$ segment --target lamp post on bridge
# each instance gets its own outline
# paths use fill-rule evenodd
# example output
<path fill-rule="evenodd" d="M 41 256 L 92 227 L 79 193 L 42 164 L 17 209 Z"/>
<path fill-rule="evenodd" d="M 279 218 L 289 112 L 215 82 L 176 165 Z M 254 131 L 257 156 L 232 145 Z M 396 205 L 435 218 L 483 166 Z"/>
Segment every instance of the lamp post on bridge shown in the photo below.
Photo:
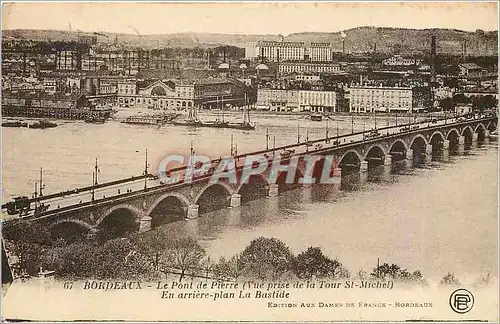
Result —
<path fill-rule="evenodd" d="M 276 137 L 277 136 L 273 135 L 273 159 L 275 155 L 276 141 Z"/>
<path fill-rule="evenodd" d="M 91 197 L 91 202 L 94 202 L 95 198 L 95 171 L 93 171 L 92 174 L 92 180 Z"/>
<path fill-rule="evenodd" d="M 233 138 L 233 134 L 231 134 L 230 141 L 230 156 L 233 156 L 234 154 L 234 149 Z"/>
<path fill-rule="evenodd" d="M 326 138 L 325 142 L 328 143 L 330 142 L 329 137 L 329 131 L 328 124 L 328 120 L 326 120 L 325 131 L 325 138 Z"/>
<path fill-rule="evenodd" d="M 34 201 L 35 212 L 37 211 L 38 193 L 38 183 L 39 182 L 35 181 L 34 186 L 34 192 L 32 196 L 35 200 Z"/>
<path fill-rule="evenodd" d="M 354 117 L 352 113 L 351 114 L 351 132 L 353 135 L 354 131 Z"/>
<path fill-rule="evenodd" d="M 95 168 L 94 166 L 95 174 L 94 185 L 98 185 L 98 174 L 100 171 L 100 169 L 98 167 L 98 159 L 96 156 L 95 163 Z"/>
<path fill-rule="evenodd" d="M 365 139 L 365 133 L 366 129 L 365 131 L 366 125 L 365 119 L 363 116 L 363 142 Z"/>
<path fill-rule="evenodd" d="M 45 184 L 43 182 L 43 169 L 41 166 L 40 171 L 40 180 L 39 195 L 40 197 L 43 196 L 43 189 L 45 188 Z"/>
<path fill-rule="evenodd" d="M 297 124 L 297 144 L 300 144 L 300 124 Z"/>
<path fill-rule="evenodd" d="M 144 190 L 148 189 L 147 188 L 147 184 L 148 168 L 149 167 L 148 160 L 148 150 L 146 147 L 145 152 L 145 161 L 144 178 Z"/>
<path fill-rule="evenodd" d="M 269 150 L 269 130 L 270 129 L 266 128 L 266 151 Z"/>

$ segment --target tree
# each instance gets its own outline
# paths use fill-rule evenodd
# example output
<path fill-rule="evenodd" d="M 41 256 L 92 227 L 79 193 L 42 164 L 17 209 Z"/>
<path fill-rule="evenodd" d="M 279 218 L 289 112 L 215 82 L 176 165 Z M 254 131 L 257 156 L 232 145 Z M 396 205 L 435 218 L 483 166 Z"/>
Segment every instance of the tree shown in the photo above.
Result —
<path fill-rule="evenodd" d="M 448 274 L 444 276 L 442 280 L 440 281 L 440 285 L 447 285 L 456 286 L 460 285 L 460 283 L 453 273 L 448 273 Z"/>
<path fill-rule="evenodd" d="M 228 259 L 221 257 L 217 263 L 213 267 L 213 271 L 216 276 L 222 279 L 229 278 L 237 280 L 241 275 L 242 270 L 240 258 L 239 254 Z"/>
<path fill-rule="evenodd" d="M 36 222 L 18 224 L 7 233 L 2 233 L 5 237 L 5 247 L 7 252 L 15 257 L 17 261 L 15 265 L 13 265 L 14 271 L 31 275 L 35 275 L 39 272 L 42 261 L 41 257 L 45 247 L 51 245 L 50 234 L 46 228 L 37 222 Z"/>
<path fill-rule="evenodd" d="M 200 246 L 198 242 L 191 238 L 184 238 L 174 239 L 168 243 L 168 248 L 166 254 L 167 264 L 174 268 L 181 270 L 181 275 L 178 281 L 182 281 L 182 280 L 186 274 L 186 270 L 199 269 L 202 260 L 205 255 L 205 250 Z"/>
<path fill-rule="evenodd" d="M 273 238 L 269 238 L 259 237 L 259 238 L 252 240 L 248 246 L 243 251 L 239 260 L 241 265 L 242 273 L 243 277 L 256 278 L 262 280 L 271 279 L 273 280 L 282 278 L 286 274 L 293 273 L 294 265 L 294 257 L 287 246 L 280 240 Z"/>
<path fill-rule="evenodd" d="M 302 252 L 296 257 L 295 262 L 296 266 L 295 271 L 298 277 L 302 279 L 311 279 L 313 276 L 317 278 L 326 278 L 335 279 L 348 277 L 348 272 L 337 259 L 333 260 L 324 255 L 319 247 L 309 247 L 307 250 Z"/>
<path fill-rule="evenodd" d="M 445 98 L 441 100 L 440 101 L 440 105 L 443 111 L 454 111 L 455 109 L 455 104 L 452 98 Z"/>
<path fill-rule="evenodd" d="M 481 112 L 485 110 L 491 109 L 497 105 L 497 101 L 492 95 L 488 95 L 486 96 L 479 96 L 473 97 L 472 102 L 472 106 L 473 110 L 477 110 Z"/>
<path fill-rule="evenodd" d="M 135 236 L 132 241 L 137 251 L 142 254 L 148 259 L 152 266 L 155 272 L 156 271 L 160 270 L 160 264 L 168 262 L 168 255 L 167 251 L 168 247 L 168 243 L 170 239 L 164 231 L 158 230 L 156 231 L 152 231 Z"/>
<path fill-rule="evenodd" d="M 105 242 L 102 246 L 97 246 L 92 258 L 93 264 L 90 272 L 95 274 L 96 277 L 104 279 L 127 279 L 142 278 L 148 275 L 151 269 L 151 267 L 146 258 L 141 256 L 135 249 L 131 241 L 125 237 Z"/>
<path fill-rule="evenodd" d="M 151 271 L 151 267 L 144 256 L 134 250 L 134 247 L 128 239 L 120 238 L 100 244 L 93 242 L 85 242 L 75 243 L 68 246 L 54 248 L 46 251 L 43 258 L 43 266 L 47 268 L 55 270 L 58 277 L 69 278 L 124 279 L 142 278 L 150 276 Z"/>
<path fill-rule="evenodd" d="M 409 283 L 427 284 L 426 280 L 424 279 L 420 269 L 410 273 L 407 269 L 402 269 L 398 264 L 392 264 L 384 263 L 374 268 L 370 276 L 375 279 L 390 280 L 397 280 L 402 282 Z"/>

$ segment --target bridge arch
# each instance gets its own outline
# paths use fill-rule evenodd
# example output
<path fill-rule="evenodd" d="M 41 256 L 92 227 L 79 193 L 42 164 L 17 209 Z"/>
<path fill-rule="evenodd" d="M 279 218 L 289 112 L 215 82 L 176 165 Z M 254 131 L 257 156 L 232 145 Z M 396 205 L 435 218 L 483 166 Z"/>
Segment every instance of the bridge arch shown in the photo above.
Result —
<path fill-rule="evenodd" d="M 483 131 L 487 129 L 486 128 L 483 123 L 478 123 L 475 128 L 474 131 L 475 133 L 481 130 Z"/>
<path fill-rule="evenodd" d="M 474 132 L 473 128 L 469 125 L 465 126 L 462 130 L 461 135 L 464 136 L 465 136 L 466 132 L 470 132 L 472 138 L 472 135 Z"/>
<path fill-rule="evenodd" d="M 419 166 L 424 160 L 426 155 L 426 151 L 427 141 L 425 137 L 419 134 L 419 135 L 415 136 L 411 142 L 410 148 L 413 150 L 413 165 L 415 166 Z"/>
<path fill-rule="evenodd" d="M 342 168 L 342 165 L 346 163 L 349 160 L 357 160 L 358 165 L 362 160 L 363 162 L 363 157 L 355 150 L 349 150 L 342 155 L 339 160 L 339 164 Z"/>
<path fill-rule="evenodd" d="M 379 181 L 383 172 L 383 168 L 386 152 L 381 146 L 377 145 L 372 145 L 368 150 L 364 159 L 367 163 L 368 181 Z"/>
<path fill-rule="evenodd" d="M 446 134 L 446 139 L 450 140 L 450 135 L 454 136 L 453 135 L 453 132 L 456 136 L 456 137 L 460 136 L 460 133 L 458 129 L 454 128 L 450 129 Z"/>
<path fill-rule="evenodd" d="M 80 220 L 74 219 L 67 219 L 58 221 L 52 224 L 49 229 L 51 240 L 54 242 L 59 240 L 63 240 L 65 244 L 70 244 L 75 242 L 84 240 L 89 231 L 92 231 L 93 229 L 92 225 Z"/>
<path fill-rule="evenodd" d="M 462 129 L 462 131 L 461 135 L 465 137 L 464 138 L 465 149 L 470 149 L 472 145 L 473 140 L 473 136 L 474 132 L 472 127 L 469 125 Z"/>
<path fill-rule="evenodd" d="M 253 200 L 266 197 L 269 184 L 267 180 L 263 175 L 259 174 L 255 174 L 250 176 L 246 183 L 241 183 L 237 189 L 236 192 L 241 195 L 241 203 L 244 203 Z"/>
<path fill-rule="evenodd" d="M 100 234 L 103 238 L 108 239 L 123 236 L 138 231 L 141 217 L 144 215 L 142 211 L 133 206 L 125 204 L 120 204 L 109 209 L 96 223 L 96 228 L 100 229 Z"/>
<path fill-rule="evenodd" d="M 175 192 L 168 192 L 159 197 L 148 210 L 145 214 L 152 218 L 151 222 L 151 226 L 155 227 L 160 225 L 166 223 L 174 222 L 186 218 L 187 208 L 190 204 L 189 200 L 183 195 Z"/>
<path fill-rule="evenodd" d="M 287 179 L 288 177 L 288 172 L 286 171 L 279 171 L 275 182 L 278 186 L 278 192 L 280 193 L 284 192 L 289 191 L 299 186 L 299 179 L 303 177 L 303 175 L 302 171 L 298 168 L 297 168 L 293 179 L 293 183 L 288 183 Z"/>
<path fill-rule="evenodd" d="M 350 150 L 343 154 L 339 161 L 339 165 L 341 168 L 341 189 L 351 190 L 352 189 L 356 189 L 359 183 L 360 177 L 359 171 L 360 169 L 360 165 L 362 160 L 362 156 L 355 150 Z"/>
<path fill-rule="evenodd" d="M 474 133 L 477 133 L 477 139 L 479 143 L 484 142 L 486 130 L 486 128 L 483 123 L 478 123 L 474 130 Z"/>
<path fill-rule="evenodd" d="M 398 172 L 405 169 L 406 165 L 406 160 L 405 162 L 406 157 L 407 147 L 406 143 L 402 140 L 400 139 L 396 139 L 390 146 L 389 153 L 391 156 L 392 171 L 394 172 Z"/>
<path fill-rule="evenodd" d="M 386 153 L 386 152 L 382 146 L 377 144 L 372 144 L 366 151 L 366 153 L 363 159 L 363 161 L 367 159 L 370 155 L 373 155 L 376 151 L 377 155 L 379 153 L 384 156 Z"/>
<path fill-rule="evenodd" d="M 434 131 L 430 137 L 429 138 L 429 143 L 433 144 L 432 143 L 434 140 L 434 142 L 439 141 L 441 142 L 445 140 L 446 138 L 442 132 L 440 131 Z M 440 139 L 437 138 L 440 137 Z"/>
<path fill-rule="evenodd" d="M 449 130 L 447 134 L 447 139 L 449 142 L 449 150 L 450 154 L 454 155 L 457 154 L 459 147 L 459 142 L 460 132 L 455 128 L 453 128 Z"/>
<path fill-rule="evenodd" d="M 435 131 L 430 137 L 429 143 L 432 145 L 432 160 L 439 160 L 442 158 L 443 154 L 443 144 L 446 138 L 441 131 Z"/>
<path fill-rule="evenodd" d="M 402 148 L 405 152 L 408 149 L 407 144 L 401 139 L 396 139 L 390 146 L 389 148 L 389 152 L 393 152 L 397 147 Z"/>
<path fill-rule="evenodd" d="M 489 130 L 491 132 L 496 130 L 497 128 L 497 123 L 495 121 L 491 121 L 487 124 L 486 129 Z"/>
<path fill-rule="evenodd" d="M 227 184 L 223 182 L 218 182 L 216 183 L 209 183 L 204 186 L 197 195 L 193 201 L 199 205 L 199 214 L 201 214 L 224 208 L 229 206 L 230 197 L 233 193 L 233 189 Z"/>
<path fill-rule="evenodd" d="M 423 142 L 425 146 L 426 145 L 428 144 L 427 140 L 423 135 L 419 134 L 417 134 L 411 141 L 410 148 L 413 148 L 416 141 L 421 143 Z M 424 148 L 425 150 L 425 147 Z"/>

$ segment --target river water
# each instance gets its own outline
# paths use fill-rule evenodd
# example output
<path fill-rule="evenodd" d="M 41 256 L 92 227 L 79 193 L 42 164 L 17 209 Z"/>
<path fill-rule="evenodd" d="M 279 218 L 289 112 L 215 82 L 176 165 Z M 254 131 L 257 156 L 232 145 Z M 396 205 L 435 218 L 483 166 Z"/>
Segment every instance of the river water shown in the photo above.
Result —
<path fill-rule="evenodd" d="M 495 139 L 445 163 L 436 163 L 392 176 L 390 180 L 380 183 L 368 183 L 356 192 L 336 191 L 324 186 L 293 190 L 275 198 L 266 198 L 247 203 L 242 208 L 226 209 L 204 214 L 198 219 L 167 224 L 156 229 L 190 235 L 198 239 L 212 257 L 229 256 L 242 251 L 251 240 L 260 236 L 281 238 L 296 254 L 310 246 L 320 246 L 326 255 L 338 258 L 354 275 L 360 268 L 370 272 L 380 257 L 381 262 L 396 263 L 411 270 L 420 269 L 426 277 L 437 279 L 452 271 L 458 276 L 474 277 L 497 272 L 498 148 Z M 297 124 L 303 141 L 308 131 L 310 140 L 324 136 L 326 122 L 313 122 L 300 117 L 286 116 L 256 117 L 258 125 L 255 131 L 204 128 L 194 129 L 177 126 L 133 126 L 111 121 L 104 124 L 86 124 L 82 122 L 61 122 L 58 128 L 44 130 L 2 128 L 2 202 L 20 195 L 30 195 L 39 176 L 40 166 L 44 169 L 45 194 L 91 184 L 94 164 L 97 156 L 100 170 L 99 183 L 141 174 L 144 169 L 146 147 L 151 171 L 164 156 L 173 153 L 189 153 L 191 140 L 197 153 L 215 157 L 228 155 L 230 151 L 230 138 L 232 133 L 240 153 L 266 148 L 266 128 L 270 134 L 269 147 L 273 146 L 273 136 L 277 146 L 297 142 Z M 342 134 L 351 132 L 352 122 L 351 117 L 336 117 L 328 123 L 330 135 Z M 379 127 L 396 124 L 394 118 L 377 120 Z M 354 118 L 354 131 L 363 130 L 363 119 Z M 367 129 L 373 126 L 374 120 L 370 118 L 364 122 Z"/>

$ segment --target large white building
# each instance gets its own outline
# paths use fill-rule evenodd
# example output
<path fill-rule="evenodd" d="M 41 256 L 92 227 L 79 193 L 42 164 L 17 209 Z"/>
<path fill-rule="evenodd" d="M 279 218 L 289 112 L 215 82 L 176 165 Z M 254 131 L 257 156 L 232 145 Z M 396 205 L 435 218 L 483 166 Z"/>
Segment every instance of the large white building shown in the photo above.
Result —
<path fill-rule="evenodd" d="M 418 87 L 396 87 L 374 86 L 357 85 L 349 87 L 349 110 L 354 113 L 377 112 L 412 112 L 424 110 L 430 106 L 430 89 L 427 87 L 416 88 Z"/>
<path fill-rule="evenodd" d="M 300 73 L 308 72 L 313 73 L 341 73 L 341 67 L 338 63 L 322 62 L 280 62 L 278 69 L 280 73 L 291 73 L 295 72 Z"/>
<path fill-rule="evenodd" d="M 337 112 L 338 93 L 331 91 L 301 90 L 266 89 L 258 89 L 257 96 L 257 107 L 264 109 L 268 109 L 271 111 L 292 111 L 297 112 L 301 111 L 320 112 Z"/>
<path fill-rule="evenodd" d="M 248 59 L 254 59 L 262 56 L 268 60 L 274 62 L 292 60 L 299 61 L 306 60 L 323 62 L 332 60 L 333 56 L 333 50 L 330 43 L 323 43 L 313 42 L 309 43 L 301 42 L 262 41 L 252 42 L 246 44 L 245 51 L 245 57 Z"/>

